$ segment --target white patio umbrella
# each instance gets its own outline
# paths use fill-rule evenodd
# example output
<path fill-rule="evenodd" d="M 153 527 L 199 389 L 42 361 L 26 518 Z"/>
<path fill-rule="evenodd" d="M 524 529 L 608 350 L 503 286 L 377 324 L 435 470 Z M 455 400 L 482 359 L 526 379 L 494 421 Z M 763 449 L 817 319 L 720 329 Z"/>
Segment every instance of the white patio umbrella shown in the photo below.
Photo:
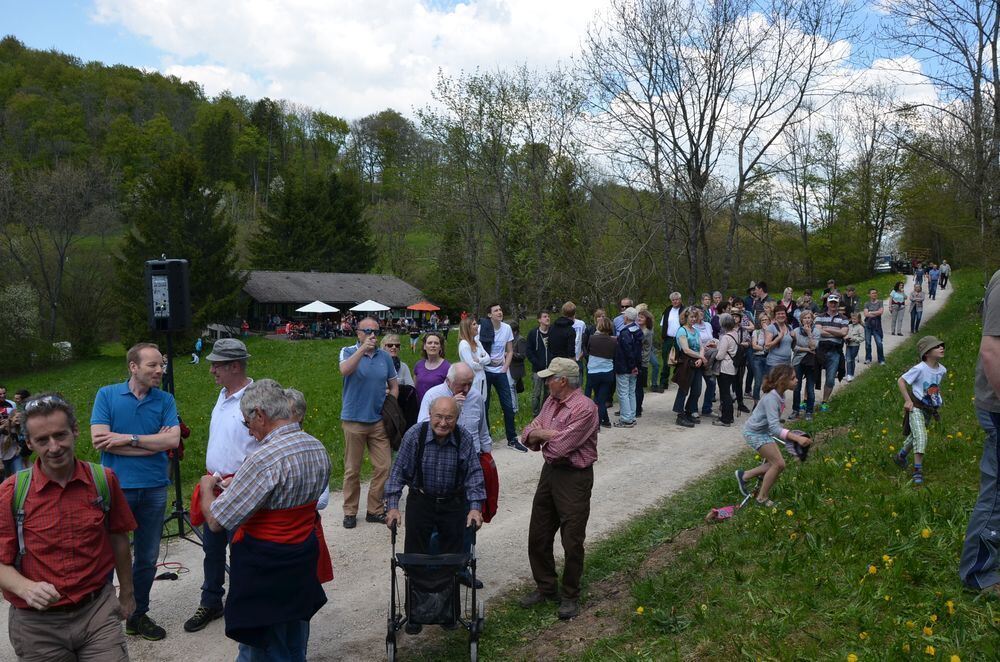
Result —
<path fill-rule="evenodd" d="M 351 308 L 350 310 L 356 312 L 382 312 L 389 311 L 390 307 L 369 299 Z"/>
<path fill-rule="evenodd" d="M 297 312 L 306 313 L 312 313 L 319 314 L 339 312 L 339 309 L 335 307 L 318 300 L 296 309 Z"/>

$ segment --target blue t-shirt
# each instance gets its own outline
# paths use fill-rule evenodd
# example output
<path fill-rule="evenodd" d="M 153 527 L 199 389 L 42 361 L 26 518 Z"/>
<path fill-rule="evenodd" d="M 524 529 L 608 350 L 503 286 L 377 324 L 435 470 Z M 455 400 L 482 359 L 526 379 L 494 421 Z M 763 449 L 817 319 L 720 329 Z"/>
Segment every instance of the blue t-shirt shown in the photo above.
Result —
<path fill-rule="evenodd" d="M 364 356 L 353 373 L 344 377 L 342 403 L 341 420 L 362 423 L 374 423 L 380 421 L 388 380 L 398 378 L 391 356 L 379 348 L 372 356 Z M 359 344 L 342 348 L 339 361 L 344 362 L 359 350 Z"/>
<path fill-rule="evenodd" d="M 938 281 L 940 277 L 940 269 L 934 268 L 928 272 L 929 279 L 932 281 Z"/>
<path fill-rule="evenodd" d="M 97 394 L 92 412 L 91 423 L 109 425 L 112 432 L 126 434 L 146 435 L 157 434 L 162 427 L 171 427 L 180 425 L 174 396 L 157 388 L 151 389 L 141 401 L 130 391 L 127 381 L 102 387 Z M 123 489 L 164 487 L 170 482 L 167 452 L 163 451 L 144 457 L 124 456 L 102 452 L 100 456 L 102 465 L 114 470 Z"/>

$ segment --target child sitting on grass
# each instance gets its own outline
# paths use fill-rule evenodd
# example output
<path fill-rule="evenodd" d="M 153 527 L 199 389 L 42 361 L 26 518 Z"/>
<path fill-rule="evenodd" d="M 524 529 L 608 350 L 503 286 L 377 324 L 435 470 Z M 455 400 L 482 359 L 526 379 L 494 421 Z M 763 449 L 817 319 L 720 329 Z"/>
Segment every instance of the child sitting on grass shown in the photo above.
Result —
<path fill-rule="evenodd" d="M 762 484 L 756 498 L 758 504 L 770 507 L 776 505 L 769 498 L 770 490 L 785 467 L 785 463 L 778 444 L 778 440 L 791 441 L 807 447 L 811 442 L 807 436 L 790 431 L 781 425 L 781 413 L 785 405 L 785 391 L 798 388 L 798 379 L 793 368 L 786 363 L 774 367 L 764 378 L 762 387 L 763 395 L 744 427 L 743 432 L 745 442 L 765 460 L 761 465 L 747 471 L 737 470 L 736 475 L 740 492 L 747 497 L 750 493 L 746 484 L 753 479 L 763 475 Z"/>
<path fill-rule="evenodd" d="M 898 385 L 904 399 L 904 432 L 907 436 L 903 447 L 893 458 L 897 465 L 904 469 L 908 467 L 908 456 L 912 449 L 914 455 L 913 483 L 920 486 L 923 482 L 922 462 L 927 442 L 926 425 L 930 418 L 941 420 L 938 411 L 943 403 L 940 390 L 940 385 L 947 371 L 940 361 L 944 355 L 944 342 L 933 336 L 925 336 L 918 341 L 917 347 L 921 362 L 915 365 L 898 379 Z"/>

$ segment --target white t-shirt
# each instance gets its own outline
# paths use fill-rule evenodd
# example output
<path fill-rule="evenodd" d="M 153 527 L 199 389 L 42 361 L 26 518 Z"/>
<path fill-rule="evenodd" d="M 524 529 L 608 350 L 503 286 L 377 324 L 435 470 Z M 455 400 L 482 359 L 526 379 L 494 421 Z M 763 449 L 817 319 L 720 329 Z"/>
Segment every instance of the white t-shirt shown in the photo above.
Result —
<path fill-rule="evenodd" d="M 486 366 L 485 371 L 493 373 L 504 373 L 503 363 L 504 364 L 506 349 L 506 343 L 513 341 L 513 334 L 510 326 L 505 322 L 501 322 L 500 328 L 495 330 L 493 342 L 489 353 L 491 360 L 490 365 Z M 482 346 L 478 334 L 476 340 L 478 346 Z"/>
<path fill-rule="evenodd" d="M 925 362 L 920 362 L 907 371 L 902 377 L 911 387 L 914 397 L 926 405 L 932 407 L 940 407 L 943 403 L 940 389 L 940 385 L 947 371 L 943 365 L 940 364 L 934 369 Z"/>
<path fill-rule="evenodd" d="M 206 467 L 209 473 L 234 474 L 239 469 L 247 455 L 256 449 L 259 445 L 243 424 L 243 417 L 240 407 L 240 401 L 245 391 L 245 387 L 229 396 L 225 389 L 221 390 L 210 419 L 209 437 L 206 455 Z"/>
<path fill-rule="evenodd" d="M 581 320 L 575 319 L 572 325 L 576 335 L 575 338 L 575 356 L 578 361 L 582 354 L 582 341 L 583 335 L 586 329 L 586 324 Z"/>

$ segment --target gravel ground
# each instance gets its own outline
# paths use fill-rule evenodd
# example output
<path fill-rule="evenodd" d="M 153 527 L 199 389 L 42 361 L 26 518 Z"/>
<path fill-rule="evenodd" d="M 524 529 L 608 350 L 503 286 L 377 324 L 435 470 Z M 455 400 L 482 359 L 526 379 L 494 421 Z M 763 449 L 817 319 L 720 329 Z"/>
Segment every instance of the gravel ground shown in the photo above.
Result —
<path fill-rule="evenodd" d="M 624 522 L 708 472 L 745 448 L 738 424 L 728 430 L 705 423 L 690 431 L 675 425 L 671 410 L 676 386 L 663 394 L 647 393 L 640 425 L 630 430 L 601 430 L 588 535 L 591 540 L 603 537 Z M 310 660 L 384 660 L 385 621 L 389 596 L 389 534 L 384 526 L 360 522 L 355 530 L 342 529 L 341 493 L 334 493 L 323 516 L 327 542 L 331 548 L 336 579 L 326 586 L 329 603 L 311 620 Z M 531 502 L 542 461 L 539 453 L 519 454 L 503 446 L 494 453 L 501 481 L 499 514 L 478 535 L 479 577 L 487 584 L 482 597 L 488 599 L 530 582 L 526 542 Z M 151 616 L 169 632 L 161 643 L 128 638 L 132 660 L 148 661 L 235 660 L 238 645 L 225 637 L 221 618 L 199 633 L 186 634 L 181 626 L 198 606 L 202 576 L 200 546 L 172 539 L 163 547 L 162 560 L 181 564 L 189 570 L 174 581 L 157 581 L 153 587 Z M 937 312 L 952 290 L 939 291 L 938 300 L 925 302 L 924 321 Z M 421 638 L 400 635 L 399 651 L 403 654 L 411 646 L 420 646 Z M 886 352 L 899 345 L 906 337 L 886 336 Z M 650 467 L 666 467 L 650 482 Z M 13 657 L 9 647 L 0 648 L 0 656 Z M 3 621 L 0 636 L 5 641 L 7 624 Z M 862 355 L 858 371 L 865 369 Z"/>

